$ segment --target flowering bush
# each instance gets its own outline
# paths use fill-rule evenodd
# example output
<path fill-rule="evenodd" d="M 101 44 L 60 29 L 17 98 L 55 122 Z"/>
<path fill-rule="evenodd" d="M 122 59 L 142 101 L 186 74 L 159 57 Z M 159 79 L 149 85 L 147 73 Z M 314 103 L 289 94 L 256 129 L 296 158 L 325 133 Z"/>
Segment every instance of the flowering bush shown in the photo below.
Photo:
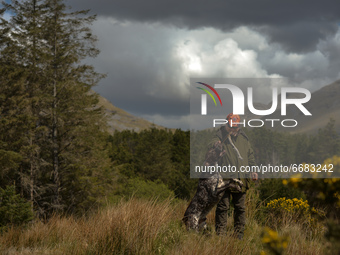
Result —
<path fill-rule="evenodd" d="M 297 188 L 306 192 L 310 192 L 314 194 L 314 195 L 311 199 L 319 204 L 329 205 L 335 207 L 335 211 L 329 213 L 334 215 L 338 214 L 340 206 L 340 196 L 339 192 L 340 188 L 340 178 L 334 178 L 334 176 L 338 176 L 340 172 L 340 156 L 333 156 L 332 158 L 326 159 L 322 165 L 321 170 L 326 166 L 333 165 L 332 172 L 327 173 L 326 178 L 318 178 L 319 173 L 315 172 L 311 172 L 309 178 L 301 178 L 301 174 L 298 174 L 287 180 L 282 181 L 284 185 L 288 185 Z"/>
<path fill-rule="evenodd" d="M 318 218 L 325 216 L 323 212 L 313 207 L 311 208 L 307 200 L 299 199 L 296 198 L 292 199 L 287 199 L 284 197 L 277 199 L 271 200 L 266 206 L 267 211 L 270 215 L 273 220 L 277 223 L 284 223 L 286 220 L 286 223 L 292 220 L 295 222 L 299 221 L 304 224 L 308 224 L 314 226 Z"/>
<path fill-rule="evenodd" d="M 286 235 L 282 236 L 279 236 L 278 232 L 275 231 L 267 227 L 265 227 L 262 232 L 261 239 L 261 240 L 265 247 L 270 253 L 271 254 L 278 254 L 276 255 L 283 254 L 288 245 L 289 239 L 290 238 Z M 263 252 L 262 250 L 261 255 L 263 255 L 267 254 L 264 250 Z"/>
<path fill-rule="evenodd" d="M 326 176 L 324 176 L 328 178 L 317 178 L 319 177 L 317 172 L 310 173 L 310 178 L 301 178 L 301 176 L 296 175 L 289 179 L 283 180 L 283 184 L 302 190 L 310 194 L 308 199 L 310 201 L 323 206 L 327 209 L 327 216 L 328 220 L 326 221 L 327 229 L 326 236 L 328 240 L 332 242 L 332 250 L 336 251 L 340 251 L 340 227 L 338 215 L 340 215 L 340 178 L 334 178 L 335 176 L 339 176 L 340 170 L 340 156 L 335 155 L 335 156 L 325 160 L 322 165 L 321 170 L 326 166 L 333 165 L 332 172 L 328 172 Z M 314 212 L 313 207 L 311 210 L 312 214 Z"/>
<path fill-rule="evenodd" d="M 302 213 L 303 214 L 307 213 L 309 210 L 309 205 L 307 200 L 305 201 L 302 199 L 296 199 L 298 198 L 290 199 L 286 199 L 285 197 L 277 199 L 273 200 L 272 200 L 268 203 L 266 207 L 268 208 L 275 209 L 284 210 L 288 212 Z"/>

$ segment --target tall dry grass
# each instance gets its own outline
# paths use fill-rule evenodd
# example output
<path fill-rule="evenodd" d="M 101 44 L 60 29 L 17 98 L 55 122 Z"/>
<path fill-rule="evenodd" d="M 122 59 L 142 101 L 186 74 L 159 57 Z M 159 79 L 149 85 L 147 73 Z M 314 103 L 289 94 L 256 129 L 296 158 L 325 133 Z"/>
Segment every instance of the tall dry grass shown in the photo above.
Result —
<path fill-rule="evenodd" d="M 208 224 L 211 231 L 208 235 L 187 232 L 180 222 L 188 203 L 184 201 L 159 201 L 155 199 L 143 200 L 132 198 L 127 201 L 123 200 L 115 205 L 109 206 L 86 218 L 62 217 L 55 216 L 47 223 L 36 222 L 25 228 L 13 228 L 2 234 L 0 241 L 0 254 L 7 254 L 117 254 L 242 254 L 258 254 L 264 249 L 260 238 L 263 225 L 263 219 L 259 220 L 261 216 L 261 206 L 258 202 L 255 191 L 248 192 L 247 209 L 248 220 L 244 239 L 240 241 L 232 236 L 233 221 L 231 215 L 228 225 L 230 235 L 218 236 L 214 234 L 214 211 L 208 215 Z M 322 254 L 324 244 L 321 236 L 310 238 L 298 223 L 284 226 L 279 232 L 291 235 L 291 241 L 287 249 L 290 254 Z"/>

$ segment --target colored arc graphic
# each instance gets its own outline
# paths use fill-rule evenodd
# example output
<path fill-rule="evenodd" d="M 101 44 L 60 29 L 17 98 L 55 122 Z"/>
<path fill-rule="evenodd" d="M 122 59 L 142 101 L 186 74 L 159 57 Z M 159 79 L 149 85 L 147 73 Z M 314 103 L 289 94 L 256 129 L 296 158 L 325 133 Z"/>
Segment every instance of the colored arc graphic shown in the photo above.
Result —
<path fill-rule="evenodd" d="M 206 92 L 206 93 L 210 95 L 210 96 L 213 100 L 215 104 L 215 107 L 217 105 L 215 100 L 212 94 L 207 90 L 203 88 L 197 87 L 197 88 L 202 90 Z"/>
<path fill-rule="evenodd" d="M 222 107 L 222 102 L 220 97 L 216 90 L 214 88 L 207 84 L 200 82 L 196 82 L 207 87 L 213 91 L 218 98 L 221 105 Z M 208 90 L 197 87 L 198 88 L 204 90 L 206 92 L 212 97 L 216 107 L 216 102 L 213 96 Z"/>

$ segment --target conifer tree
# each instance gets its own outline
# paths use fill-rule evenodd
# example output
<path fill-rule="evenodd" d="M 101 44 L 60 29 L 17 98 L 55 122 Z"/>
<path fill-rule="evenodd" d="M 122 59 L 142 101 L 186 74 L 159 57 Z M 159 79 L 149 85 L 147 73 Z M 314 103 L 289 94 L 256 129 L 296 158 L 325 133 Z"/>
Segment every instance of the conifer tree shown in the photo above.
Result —
<path fill-rule="evenodd" d="M 39 32 L 38 20 L 42 13 L 37 11 L 40 7 L 38 1 L 20 3 L 14 0 L 12 5 L 4 3 L 5 10 L 15 12 L 10 22 L 2 19 L 1 28 L 1 90 L 2 100 L 1 104 L 2 110 L 3 132 L 1 132 L 3 136 L 2 140 L 5 144 L 4 150 L 17 153 L 22 157 L 17 175 L 20 180 L 21 194 L 26 193 L 30 200 L 33 207 L 36 191 L 35 179 L 40 164 L 39 159 L 39 146 L 37 141 L 39 129 L 38 125 L 39 121 L 40 104 L 39 95 L 41 95 L 38 80 L 39 76 L 37 66 L 37 44 Z"/>
<path fill-rule="evenodd" d="M 13 125 L 15 132 L 15 138 L 2 137 L 1 144 L 3 150 L 9 153 L 3 146 L 7 145 L 14 149 L 17 161 L 13 165 L 16 169 L 16 178 L 20 180 L 22 192 L 40 213 L 45 215 L 60 210 L 71 212 L 87 209 L 103 189 L 100 184 L 104 181 L 108 158 L 105 150 L 106 122 L 102 110 L 96 106 L 98 97 L 91 89 L 104 76 L 95 72 L 93 67 L 84 63 L 85 58 L 94 57 L 99 53 L 95 46 L 96 39 L 91 33 L 89 26 L 96 16 L 87 16 L 87 11 L 70 12 L 62 0 L 25 0 L 21 1 L 13 1 L 9 4 L 3 3 L 6 11 L 13 13 L 10 23 L 2 18 L 0 40 L 1 68 L 1 79 L 0 102 L 1 116 L 8 111 L 12 113 L 8 118 L 7 130 Z M 19 109 L 14 105 L 19 102 L 23 106 Z M 17 144 L 17 148 L 11 146 Z"/>

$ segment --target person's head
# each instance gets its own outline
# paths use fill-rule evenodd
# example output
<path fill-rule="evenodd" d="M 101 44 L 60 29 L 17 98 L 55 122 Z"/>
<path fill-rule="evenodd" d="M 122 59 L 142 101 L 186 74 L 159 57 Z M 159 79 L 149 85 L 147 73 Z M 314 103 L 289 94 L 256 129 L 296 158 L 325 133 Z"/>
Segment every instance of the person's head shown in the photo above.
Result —
<path fill-rule="evenodd" d="M 230 133 L 234 134 L 235 136 L 238 133 L 239 129 L 240 118 L 239 115 L 238 115 L 231 113 L 229 114 L 228 114 L 227 118 L 226 118 L 228 122 L 226 125 L 226 130 Z"/>

